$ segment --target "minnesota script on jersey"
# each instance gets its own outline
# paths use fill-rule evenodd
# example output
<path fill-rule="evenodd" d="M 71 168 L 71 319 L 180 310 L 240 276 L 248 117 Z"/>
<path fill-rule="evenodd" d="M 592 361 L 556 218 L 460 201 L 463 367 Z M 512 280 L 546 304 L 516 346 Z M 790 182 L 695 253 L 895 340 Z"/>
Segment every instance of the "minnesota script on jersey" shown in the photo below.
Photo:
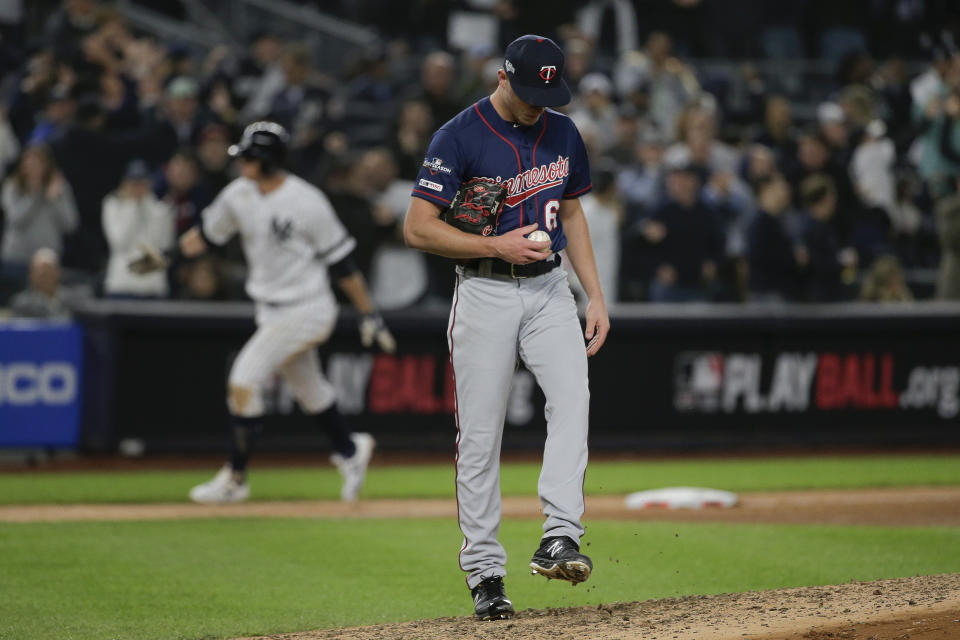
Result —
<path fill-rule="evenodd" d="M 247 293 L 256 303 L 287 304 L 320 297 L 333 299 L 326 268 L 347 256 L 356 247 L 356 241 L 346 230 L 336 215 L 327 197 L 320 191 L 301 178 L 288 174 L 280 187 L 264 196 L 253 180 L 238 178 L 225 187 L 212 204 L 204 210 L 202 218 L 204 236 L 216 244 L 225 244 L 235 233 L 240 233 L 248 263 Z"/>
<path fill-rule="evenodd" d="M 515 126 L 500 117 L 487 97 L 462 112 L 437 131 L 432 139 L 425 159 L 418 175 L 412 195 L 446 208 L 450 205 L 461 183 L 474 178 L 481 178 L 505 184 L 508 194 L 499 220 L 498 234 L 502 235 L 513 229 L 536 222 L 551 235 L 551 251 L 557 253 L 567 245 L 558 214 L 560 199 L 579 198 L 591 190 L 587 153 L 579 132 L 569 117 L 548 108 L 536 123 L 530 126 Z"/>

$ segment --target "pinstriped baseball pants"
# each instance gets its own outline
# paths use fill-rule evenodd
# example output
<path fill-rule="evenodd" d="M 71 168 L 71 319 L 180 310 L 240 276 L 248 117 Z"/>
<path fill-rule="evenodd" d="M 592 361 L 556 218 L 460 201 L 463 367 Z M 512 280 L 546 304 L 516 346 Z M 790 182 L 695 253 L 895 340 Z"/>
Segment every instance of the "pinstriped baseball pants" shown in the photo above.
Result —
<path fill-rule="evenodd" d="M 324 297 L 287 306 L 274 308 L 261 304 L 257 305 L 257 330 L 244 346 L 234 363 L 229 376 L 229 385 L 251 390 L 242 407 L 230 402 L 231 414 L 243 417 L 261 417 L 264 411 L 261 390 L 265 383 L 277 372 L 281 374 L 293 392 L 302 410 L 307 414 L 321 413 L 336 401 L 335 387 L 322 375 L 317 347 L 327 341 L 335 326 L 338 309 L 333 297 Z"/>

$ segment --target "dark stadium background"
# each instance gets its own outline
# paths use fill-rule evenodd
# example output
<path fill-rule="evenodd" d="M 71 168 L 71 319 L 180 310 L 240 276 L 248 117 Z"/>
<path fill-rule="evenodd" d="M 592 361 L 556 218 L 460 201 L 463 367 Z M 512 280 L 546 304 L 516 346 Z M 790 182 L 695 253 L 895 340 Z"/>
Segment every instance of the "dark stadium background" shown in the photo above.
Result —
<path fill-rule="evenodd" d="M 938 445 L 956 443 L 960 364 L 956 335 L 960 292 L 960 62 L 957 6 L 945 0 L 782 1 L 714 0 L 341 2 L 12 0 L 0 3 L 0 176 L 4 177 L 0 289 L 0 411 L 0 446 L 111 452 L 134 441 L 150 452 L 217 452 L 225 434 L 224 378 L 229 362 L 253 327 L 239 246 L 208 258 L 174 264 L 157 292 L 133 294 L 104 276 L 131 246 L 110 246 L 104 224 L 105 199 L 132 181 L 146 181 L 152 205 L 169 215 L 170 235 L 186 230 L 233 173 L 224 152 L 246 123 L 259 118 L 278 120 L 294 134 L 290 168 L 324 189 L 359 244 L 358 259 L 401 346 L 395 358 L 361 351 L 350 311 L 321 355 L 352 420 L 373 432 L 387 449 L 450 449 L 453 441 L 443 332 L 453 279 L 449 263 L 406 250 L 399 234 L 410 188 L 434 129 L 490 90 L 506 43 L 525 32 L 545 34 L 564 46 L 574 101 L 567 108 L 590 148 L 594 191 L 584 202 L 614 323 L 609 345 L 592 363 L 592 445 L 599 449 Z M 507 448 L 536 448 L 542 433 L 541 395 L 523 371 L 517 374 L 506 436 Z M 283 388 L 270 390 L 276 415 L 264 443 L 275 451 L 323 449 L 327 444 L 302 423 Z M 39 198 L 30 216 L 61 220 L 52 231 L 23 226 L 18 203 Z M 55 340 L 24 335 L 42 329 L 76 341 L 65 356 Z M 43 374 L 50 363 L 69 362 L 72 379 Z M 44 401 L 75 382 L 77 391 L 56 407 Z M 694 195 L 692 207 L 679 206 L 685 189 Z"/>

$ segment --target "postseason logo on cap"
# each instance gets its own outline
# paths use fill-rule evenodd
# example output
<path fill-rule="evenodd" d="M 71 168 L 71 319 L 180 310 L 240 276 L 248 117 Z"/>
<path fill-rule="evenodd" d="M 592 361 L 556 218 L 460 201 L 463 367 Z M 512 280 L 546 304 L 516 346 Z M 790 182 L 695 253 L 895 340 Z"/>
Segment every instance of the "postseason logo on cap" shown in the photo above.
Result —
<path fill-rule="evenodd" d="M 531 105 L 545 107 L 560 106 L 569 103 L 571 96 L 570 91 L 563 77 L 565 58 L 563 52 L 555 42 L 546 37 L 534 35 L 525 35 L 513 41 L 506 49 L 504 67 L 508 75 L 513 92 L 522 100 Z"/>

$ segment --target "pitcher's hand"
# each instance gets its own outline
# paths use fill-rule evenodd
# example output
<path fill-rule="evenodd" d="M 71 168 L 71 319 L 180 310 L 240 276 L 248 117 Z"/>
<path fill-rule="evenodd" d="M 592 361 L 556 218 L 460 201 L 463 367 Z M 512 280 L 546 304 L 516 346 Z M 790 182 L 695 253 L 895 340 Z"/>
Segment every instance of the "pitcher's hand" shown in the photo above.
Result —
<path fill-rule="evenodd" d="M 515 229 L 501 236 L 497 236 L 492 239 L 497 257 L 513 264 L 527 264 L 542 260 L 550 255 L 547 251 L 552 243 L 548 241 L 538 242 L 530 240 L 525 236 L 538 229 L 537 222 L 523 227 Z"/>

